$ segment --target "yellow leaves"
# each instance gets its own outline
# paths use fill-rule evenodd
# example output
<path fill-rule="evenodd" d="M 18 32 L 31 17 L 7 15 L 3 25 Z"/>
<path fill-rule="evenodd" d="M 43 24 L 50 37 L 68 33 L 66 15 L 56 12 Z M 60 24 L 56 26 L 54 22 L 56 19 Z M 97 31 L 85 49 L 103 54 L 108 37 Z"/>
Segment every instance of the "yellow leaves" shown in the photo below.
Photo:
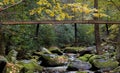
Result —
<path fill-rule="evenodd" d="M 40 0 L 36 3 L 40 6 L 39 7 L 34 9 L 30 11 L 30 15 L 37 14 L 38 14 L 42 16 L 43 16 L 43 18 L 49 17 L 47 18 L 51 19 L 50 18 L 52 19 L 53 17 L 58 20 L 70 19 L 74 17 L 75 18 L 79 18 L 79 16 L 83 13 L 86 18 L 84 19 L 89 18 L 86 16 L 92 17 L 91 14 L 95 17 L 109 17 L 109 16 L 100 11 L 96 10 L 98 9 L 89 8 L 87 4 L 75 3 L 71 3 L 67 4 L 69 3 L 65 4 L 61 4 L 60 1 L 52 0 Z M 98 11 L 98 13 L 93 13 L 96 11 Z M 76 14 L 72 16 L 71 17 L 72 14 Z"/>
<path fill-rule="evenodd" d="M 93 10 L 92 8 L 93 15 L 92 13 L 93 17 L 99 18 L 106 17 L 110 18 L 111 17 L 104 13 L 105 12 L 101 9 L 98 9 L 100 10 L 94 8 Z"/>
<path fill-rule="evenodd" d="M 116 24 L 112 25 L 111 26 L 109 29 L 110 30 L 114 30 L 115 29 L 119 30 L 118 26 L 119 28 L 119 25 L 114 25 Z"/>
<path fill-rule="evenodd" d="M 82 8 L 84 13 L 87 14 L 89 14 L 91 11 L 92 10 L 86 7 L 84 7 Z"/>
<path fill-rule="evenodd" d="M 39 5 L 45 5 L 49 3 L 47 0 L 40 0 L 36 3 Z"/>
<path fill-rule="evenodd" d="M 2 4 L 4 3 L 0 2 L 0 6 L 4 5 Z"/>
<path fill-rule="evenodd" d="M 95 13 L 94 12 L 93 17 L 99 17 L 97 18 L 105 17 L 109 17 L 109 16 L 103 13 Z"/>
<path fill-rule="evenodd" d="M 56 0 L 52 0 L 53 3 L 56 3 Z"/>
<path fill-rule="evenodd" d="M 56 20 L 64 20 L 65 18 L 70 19 L 74 17 L 75 16 L 71 16 L 67 13 L 62 12 L 62 14 L 61 12 L 58 16 L 57 14 Z"/>
<path fill-rule="evenodd" d="M 45 9 L 40 7 L 39 8 L 35 8 L 32 10 L 30 10 L 30 15 L 33 15 L 37 13 L 37 14 L 41 14 L 43 12 L 41 11 Z"/>
<path fill-rule="evenodd" d="M 11 3 L 14 4 L 16 2 L 13 0 L 11 0 Z"/>
<path fill-rule="evenodd" d="M 3 0 L 3 3 L 6 5 L 11 3 L 12 4 L 16 3 L 15 2 L 15 0 Z"/>
<path fill-rule="evenodd" d="M 39 14 L 41 14 L 44 9 L 45 8 L 38 7 L 40 8 L 37 8 L 36 12 Z"/>
<path fill-rule="evenodd" d="M 54 15 L 54 12 L 48 9 L 44 11 L 49 15 L 49 16 L 54 17 L 55 13 Z"/>
<path fill-rule="evenodd" d="M 35 10 L 30 10 L 30 15 L 31 15 L 35 14 Z"/>
<path fill-rule="evenodd" d="M 85 4 L 83 5 L 80 3 L 74 3 L 72 4 L 68 4 L 68 8 L 69 6 L 73 12 L 78 12 L 76 13 L 81 12 L 79 13 L 85 12 L 83 13 L 88 14 L 93 10 L 87 7 L 89 6 Z"/>
<path fill-rule="evenodd" d="M 6 4 L 4 5 L 9 4 L 9 0 L 3 0 L 3 3 Z"/>

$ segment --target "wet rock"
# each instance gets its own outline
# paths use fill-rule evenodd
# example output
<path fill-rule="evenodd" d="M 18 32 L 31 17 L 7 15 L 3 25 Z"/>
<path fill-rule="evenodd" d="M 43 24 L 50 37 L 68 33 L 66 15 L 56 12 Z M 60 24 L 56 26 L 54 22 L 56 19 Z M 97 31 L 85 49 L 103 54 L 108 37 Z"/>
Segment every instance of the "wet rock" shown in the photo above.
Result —
<path fill-rule="evenodd" d="M 4 73 L 3 72 L 7 63 L 7 61 L 5 57 L 4 56 L 0 56 L 0 73 Z"/>
<path fill-rule="evenodd" d="M 81 61 L 80 60 L 76 60 L 72 62 L 71 62 L 67 70 L 71 70 L 69 71 L 73 70 L 71 71 L 80 70 L 87 70 L 91 68 L 92 67 L 90 63 Z"/>
<path fill-rule="evenodd" d="M 86 48 L 89 50 L 91 50 L 92 55 L 93 54 L 96 54 L 97 53 L 96 50 L 96 46 L 91 46 Z"/>
<path fill-rule="evenodd" d="M 93 71 L 85 70 L 83 71 L 79 71 L 75 73 L 95 73 Z"/>
<path fill-rule="evenodd" d="M 63 55 L 63 52 L 57 47 L 53 47 L 55 46 L 51 47 L 50 46 L 49 51 L 55 54 L 62 55 Z"/>
<path fill-rule="evenodd" d="M 67 73 L 77 73 L 77 71 L 67 71 L 69 72 L 64 72 Z"/>
<path fill-rule="evenodd" d="M 66 71 L 67 67 L 68 66 L 59 66 L 57 67 L 46 67 L 45 70 L 46 72 L 51 73 L 64 73 Z"/>
<path fill-rule="evenodd" d="M 35 52 L 32 53 L 33 56 L 40 56 L 44 54 L 52 54 L 52 52 L 51 52 L 47 49 L 43 47 L 39 48 L 41 49 L 35 51 Z"/>
<path fill-rule="evenodd" d="M 41 65 L 44 66 L 49 67 L 60 66 L 64 65 L 68 62 L 68 58 L 64 56 L 60 56 L 53 54 L 45 54 L 41 56 L 40 60 L 42 61 Z"/>
<path fill-rule="evenodd" d="M 44 52 L 48 54 L 52 54 L 47 48 L 43 47 L 42 48 L 41 46 L 40 51 Z"/>

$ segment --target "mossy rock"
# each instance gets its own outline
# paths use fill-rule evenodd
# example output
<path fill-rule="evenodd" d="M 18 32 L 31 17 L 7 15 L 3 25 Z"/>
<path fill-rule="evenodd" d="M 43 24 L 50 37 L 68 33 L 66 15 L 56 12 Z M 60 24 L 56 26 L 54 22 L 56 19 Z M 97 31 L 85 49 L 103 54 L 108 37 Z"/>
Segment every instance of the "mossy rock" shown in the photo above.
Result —
<path fill-rule="evenodd" d="M 88 70 L 93 66 L 88 62 L 84 62 L 79 60 L 75 60 L 73 61 L 69 64 L 69 65 L 67 70 L 71 71 L 84 70 Z"/>
<path fill-rule="evenodd" d="M 107 60 L 103 59 L 97 59 L 93 60 L 93 63 L 95 67 L 100 68 L 111 68 L 112 69 L 117 67 L 119 63 L 119 62 L 111 60 L 112 59 Z"/>
<path fill-rule="evenodd" d="M 85 55 L 78 58 L 78 59 L 86 62 L 90 60 L 89 59 L 94 55 L 92 54 L 85 54 Z"/>
<path fill-rule="evenodd" d="M 43 68 L 38 64 L 36 60 L 26 60 L 22 61 L 19 61 L 17 64 L 21 66 L 26 72 L 27 73 L 34 73 L 34 71 L 37 71 L 42 72 L 42 70 Z"/>
<path fill-rule="evenodd" d="M 57 54 L 57 56 L 43 55 L 41 57 L 42 62 L 41 65 L 49 67 L 50 66 L 54 67 L 55 66 L 61 66 L 65 64 L 68 60 L 68 58 L 64 56 L 58 56 Z"/>
<path fill-rule="evenodd" d="M 75 72 L 78 73 L 89 73 L 85 71 L 77 71 L 79 72 Z"/>
<path fill-rule="evenodd" d="M 87 50 L 83 47 L 66 47 L 64 51 L 66 53 L 79 53 L 80 51 Z"/>
<path fill-rule="evenodd" d="M 99 55 L 94 55 L 90 57 L 89 60 L 90 63 L 93 63 L 93 60 L 98 59 L 105 58 L 103 56 Z"/>
<path fill-rule="evenodd" d="M 49 50 L 50 52 L 60 55 L 64 54 L 63 53 L 58 47 L 50 47 Z"/>
<path fill-rule="evenodd" d="M 89 59 L 83 56 L 81 57 L 80 57 L 77 59 L 87 62 L 88 60 Z"/>
<path fill-rule="evenodd" d="M 15 64 L 16 60 L 16 59 L 18 52 L 13 49 L 13 50 L 10 51 L 6 57 L 9 62 L 14 62 Z"/>

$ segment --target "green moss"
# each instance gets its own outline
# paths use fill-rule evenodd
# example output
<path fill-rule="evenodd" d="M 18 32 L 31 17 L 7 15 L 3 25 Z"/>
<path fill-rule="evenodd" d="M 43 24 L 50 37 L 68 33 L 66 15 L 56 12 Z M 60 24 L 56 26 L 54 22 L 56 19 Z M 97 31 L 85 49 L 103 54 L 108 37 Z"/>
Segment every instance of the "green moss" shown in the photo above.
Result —
<path fill-rule="evenodd" d="M 76 72 L 79 73 L 89 73 L 84 71 L 78 71 L 80 72 Z"/>
<path fill-rule="evenodd" d="M 86 62 L 90 60 L 89 59 L 94 55 L 92 54 L 86 54 L 83 56 L 78 58 L 78 59 Z"/>
<path fill-rule="evenodd" d="M 49 50 L 50 52 L 55 53 L 59 55 L 62 55 L 64 53 L 57 47 L 50 47 Z"/>
<path fill-rule="evenodd" d="M 93 55 L 93 56 L 89 58 L 89 62 L 92 63 L 93 63 L 93 60 L 97 59 L 101 59 L 103 57 L 98 55 Z"/>
<path fill-rule="evenodd" d="M 101 59 L 97 59 L 93 60 L 94 67 L 95 66 L 98 68 L 113 68 L 117 67 L 119 63 L 116 61 L 110 60 L 106 60 L 102 62 L 98 61 Z"/>
<path fill-rule="evenodd" d="M 17 51 L 13 50 L 11 50 L 6 57 L 9 62 L 14 62 L 15 64 L 16 60 L 16 57 L 18 53 Z"/>
<path fill-rule="evenodd" d="M 36 60 L 32 60 L 26 63 L 22 62 L 18 62 L 18 65 L 22 65 L 20 66 L 28 71 L 25 73 L 30 72 L 28 73 L 33 72 L 36 70 L 39 71 L 42 71 L 42 67 L 38 64 Z"/>
<path fill-rule="evenodd" d="M 80 57 L 77 59 L 87 62 L 88 60 L 89 59 L 83 56 L 81 57 Z"/>
<path fill-rule="evenodd" d="M 77 53 L 86 49 L 83 47 L 66 47 L 64 51 L 64 52 L 71 53 Z"/>
<path fill-rule="evenodd" d="M 93 54 L 85 54 L 84 57 L 89 58 L 93 56 Z"/>

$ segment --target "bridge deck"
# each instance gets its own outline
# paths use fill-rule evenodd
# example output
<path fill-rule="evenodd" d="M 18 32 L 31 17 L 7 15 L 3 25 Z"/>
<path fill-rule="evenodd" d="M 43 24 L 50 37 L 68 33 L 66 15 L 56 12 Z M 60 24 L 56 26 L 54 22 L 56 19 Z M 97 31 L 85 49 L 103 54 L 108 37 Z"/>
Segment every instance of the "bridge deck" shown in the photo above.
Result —
<path fill-rule="evenodd" d="M 11 25 L 24 24 L 75 24 L 73 23 L 82 24 L 120 24 L 120 21 L 110 21 L 96 20 L 59 20 L 61 21 L 57 20 L 42 20 L 40 21 L 6 21 L 0 22 L 2 24 L 7 25 Z"/>

